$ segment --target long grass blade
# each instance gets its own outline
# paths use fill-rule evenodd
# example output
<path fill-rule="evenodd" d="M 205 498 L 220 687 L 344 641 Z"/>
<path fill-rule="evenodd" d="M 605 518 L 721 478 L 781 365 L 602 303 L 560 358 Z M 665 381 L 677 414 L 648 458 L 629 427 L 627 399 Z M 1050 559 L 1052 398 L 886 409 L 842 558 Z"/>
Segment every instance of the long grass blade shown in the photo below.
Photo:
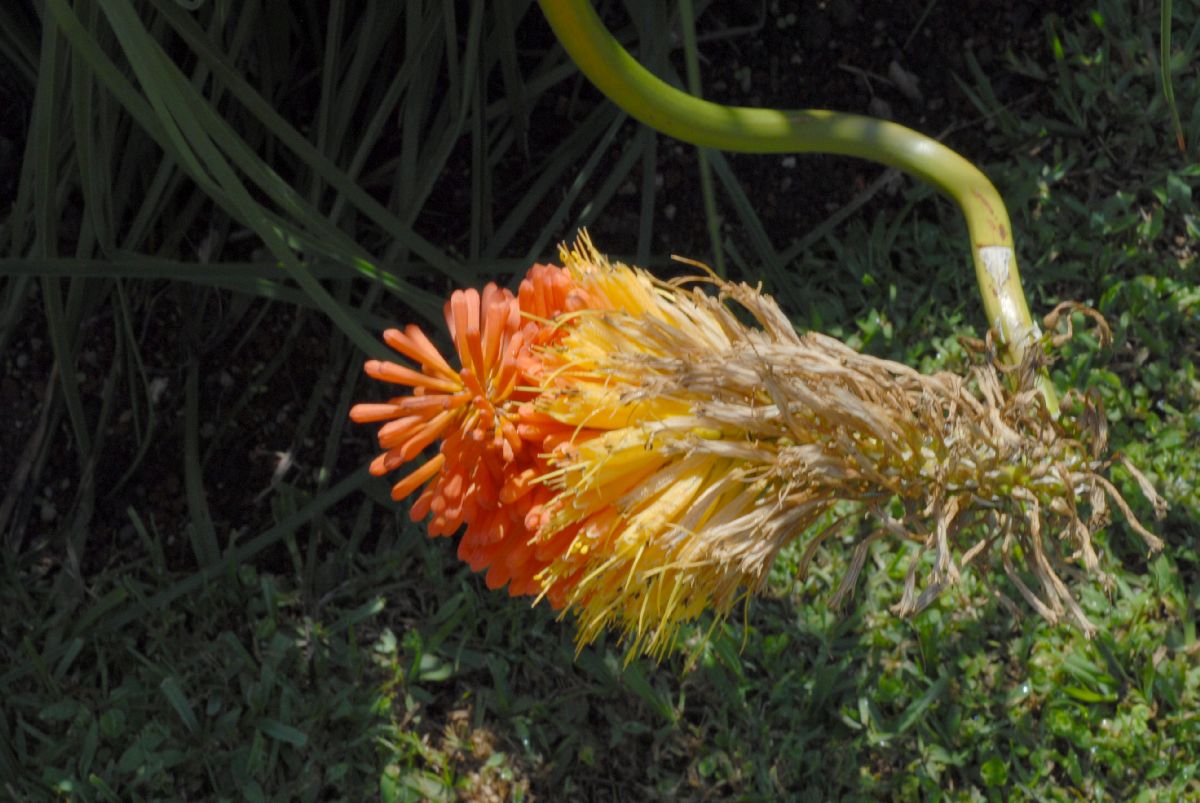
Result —
<path fill-rule="evenodd" d="M 32 88 L 38 81 L 39 49 L 37 27 L 25 12 L 25 4 L 0 3 L 0 54 L 26 84 Z"/>
<path fill-rule="evenodd" d="M 1172 0 L 1161 0 L 1160 7 L 1160 45 L 1159 64 L 1164 97 L 1170 111 L 1175 131 L 1176 143 L 1181 153 L 1186 156 L 1187 152 L 1187 147 L 1184 133 L 1176 102 L 1172 78 L 1171 57 L 1172 21 Z"/>
<path fill-rule="evenodd" d="M 221 553 L 204 486 L 199 448 L 200 413 L 199 408 L 199 357 L 193 354 L 188 363 L 185 393 L 184 442 L 184 482 L 190 518 L 188 528 L 198 565 L 204 570 L 219 564 Z"/>

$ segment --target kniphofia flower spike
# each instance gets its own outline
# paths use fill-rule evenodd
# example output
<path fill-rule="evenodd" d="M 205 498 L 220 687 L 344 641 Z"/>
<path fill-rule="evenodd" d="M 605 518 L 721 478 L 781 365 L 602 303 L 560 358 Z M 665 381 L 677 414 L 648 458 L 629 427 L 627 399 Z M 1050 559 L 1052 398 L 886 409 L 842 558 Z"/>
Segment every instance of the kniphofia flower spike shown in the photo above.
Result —
<path fill-rule="evenodd" d="M 487 582 L 576 613 L 580 646 L 611 628 L 623 636 L 630 652 L 660 655 L 674 645 L 679 627 L 710 607 L 723 616 L 740 596 L 760 588 L 782 547 L 803 538 L 802 571 L 837 527 L 819 528 L 839 501 L 854 503 L 878 525 L 856 544 L 835 600 L 851 591 L 872 543 L 889 535 L 916 542 L 935 555 L 927 577 L 920 581 L 920 554 L 912 560 L 898 609 L 903 615 L 922 609 L 967 566 L 989 557 L 1000 563 L 1021 595 L 1050 621 L 1068 615 L 1089 632 L 1092 627 L 1058 575 L 1064 559 L 1101 573 L 1091 539 L 1113 501 L 1152 550 L 1161 542 L 1141 525 L 1106 477 L 1104 417 L 1087 398 L 1055 417 L 1037 389 L 1043 349 L 1031 349 L 1018 369 L 1002 369 L 989 349 L 967 375 L 923 375 L 901 364 L 863 355 L 826 336 L 797 333 L 774 301 L 759 290 L 704 274 L 668 283 L 599 255 L 585 235 L 572 249 L 561 249 L 562 267 L 535 265 L 515 295 L 495 287 L 454 292 L 445 313 L 459 368 L 451 366 L 416 327 L 386 332 L 385 341 L 420 369 L 371 360 L 365 370 L 376 379 L 413 388 L 410 395 L 352 409 L 355 422 L 382 422 L 377 475 L 419 461 L 392 489 L 398 500 L 425 486 L 411 507 L 414 520 L 430 517 L 430 536 L 463 532 L 458 554 L 476 570 L 487 569 Z M 1158 512 L 1165 504 L 1135 467 L 1125 463 Z M 1012 561 L 1020 553 L 1035 584 L 1027 584 Z M 419 453 L 441 439 L 435 456 L 417 461 Z"/>

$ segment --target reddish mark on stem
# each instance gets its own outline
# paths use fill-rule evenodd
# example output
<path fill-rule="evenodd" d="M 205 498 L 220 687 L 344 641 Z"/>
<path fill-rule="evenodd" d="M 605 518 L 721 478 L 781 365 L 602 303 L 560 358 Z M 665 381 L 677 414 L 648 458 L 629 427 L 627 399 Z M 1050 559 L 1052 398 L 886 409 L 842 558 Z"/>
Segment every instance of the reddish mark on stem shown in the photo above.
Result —
<path fill-rule="evenodd" d="M 976 199 L 986 207 L 989 213 L 994 219 L 995 213 L 987 199 L 982 193 L 977 190 L 973 189 L 972 194 Z"/>
<path fill-rule="evenodd" d="M 971 192 L 975 199 L 985 207 L 996 230 L 1000 243 L 1005 243 L 1008 239 L 1008 232 L 1004 223 L 997 221 L 997 215 L 987 197 L 977 189 L 972 189 Z"/>

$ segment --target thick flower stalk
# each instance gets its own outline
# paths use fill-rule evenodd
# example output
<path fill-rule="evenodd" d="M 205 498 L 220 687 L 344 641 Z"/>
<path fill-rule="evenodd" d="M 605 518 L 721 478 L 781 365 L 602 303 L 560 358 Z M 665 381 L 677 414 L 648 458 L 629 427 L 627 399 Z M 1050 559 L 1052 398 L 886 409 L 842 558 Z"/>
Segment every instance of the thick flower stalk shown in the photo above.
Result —
<path fill-rule="evenodd" d="M 414 387 L 412 396 L 354 408 L 355 421 L 384 421 L 375 471 L 389 472 L 441 437 L 439 452 L 398 482 L 392 495 L 402 498 L 428 482 L 411 509 L 415 520 L 431 514 L 430 535 L 445 535 L 465 527 L 459 554 L 477 570 L 488 567 L 488 585 L 548 599 L 554 607 L 576 612 L 580 645 L 613 628 L 626 640 L 630 653 L 662 654 L 674 643 L 679 627 L 709 607 L 724 615 L 741 595 L 761 588 L 780 549 L 803 538 L 803 568 L 837 526 L 820 527 L 841 503 L 855 503 L 877 526 L 856 544 L 836 599 L 851 591 L 871 543 L 890 535 L 920 544 L 896 610 L 904 615 L 922 609 L 969 564 L 996 559 L 1028 603 L 1052 622 L 1067 614 L 1089 633 L 1092 627 L 1058 574 L 1064 559 L 1102 576 L 1091 538 L 1113 502 L 1152 551 L 1160 546 L 1106 478 L 1104 417 L 1087 398 L 1054 417 L 1036 387 L 1041 349 L 1031 349 L 1020 367 L 1004 370 L 990 352 L 965 377 L 947 373 L 924 375 L 898 363 L 861 355 L 828 336 L 797 333 L 774 301 L 755 288 L 703 275 L 669 283 L 601 257 L 585 238 L 561 255 L 565 267 L 534 266 L 516 298 L 491 286 L 480 296 L 460 290 L 446 309 L 461 368 L 452 368 L 415 329 L 384 335 L 389 344 L 421 366 L 420 372 L 388 363 L 367 363 L 370 376 Z M 1126 465 L 1158 512 L 1164 504 L 1136 467 Z"/>
<path fill-rule="evenodd" d="M 1011 223 L 1003 199 L 985 175 L 969 161 L 929 136 L 890 121 L 822 109 L 782 110 L 721 105 L 695 97 L 663 81 L 639 64 L 605 27 L 589 0 L 539 0 L 539 5 L 560 42 L 584 75 L 615 104 L 650 128 L 694 145 L 748 153 L 828 153 L 859 157 L 896 167 L 942 191 L 956 203 L 964 215 L 971 244 L 972 259 L 984 309 L 1010 364 L 1020 363 L 1028 347 L 1038 340 L 1040 334 L 1031 317 L 1021 285 Z M 1048 376 L 1040 376 L 1037 383 L 1053 413 L 1057 411 L 1057 393 Z"/>

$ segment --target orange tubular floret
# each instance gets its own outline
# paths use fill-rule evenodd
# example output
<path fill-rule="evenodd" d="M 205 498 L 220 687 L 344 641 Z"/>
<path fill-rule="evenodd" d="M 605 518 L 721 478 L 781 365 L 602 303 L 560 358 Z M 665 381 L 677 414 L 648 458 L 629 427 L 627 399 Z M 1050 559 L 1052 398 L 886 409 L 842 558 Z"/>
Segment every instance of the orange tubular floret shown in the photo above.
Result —
<path fill-rule="evenodd" d="M 514 528 L 505 518 L 495 523 L 488 532 L 493 536 L 490 541 L 478 538 L 463 541 L 460 551 L 475 571 L 479 571 L 483 568 L 499 561 L 505 552 L 510 547 L 514 532 L 520 532 L 518 528 Z M 504 516 L 502 510 L 499 515 Z"/>
<path fill-rule="evenodd" d="M 577 434 L 574 430 L 565 427 L 561 430 L 547 434 L 541 442 L 541 448 L 544 453 L 549 454 L 557 452 L 561 447 L 576 445 L 596 435 L 596 430 L 585 430 Z"/>
<path fill-rule="evenodd" d="M 505 398 L 511 396 L 520 377 L 519 360 L 523 350 L 526 350 L 526 340 L 522 331 L 517 331 L 510 340 L 501 358 L 497 372 L 493 382 L 493 386 L 500 397 Z"/>
<path fill-rule="evenodd" d="M 538 473 L 535 468 L 530 467 L 518 474 L 510 475 L 501 489 L 499 495 L 500 501 L 504 504 L 512 504 L 533 490 Z"/>
<path fill-rule="evenodd" d="M 407 497 L 418 487 L 430 479 L 441 469 L 445 462 L 445 456 L 440 453 L 434 457 L 393 486 L 391 494 L 394 501 L 399 501 Z"/>
<path fill-rule="evenodd" d="M 521 437 L 528 442 L 540 443 L 550 436 L 558 434 L 563 431 L 565 427 L 557 422 L 553 424 L 537 423 L 527 423 L 523 420 L 518 426 L 518 432 Z"/>
<path fill-rule="evenodd" d="M 401 457 L 406 461 L 414 458 L 427 446 L 442 434 L 451 421 L 452 411 L 447 410 L 430 420 L 403 445 L 401 451 Z"/>
<path fill-rule="evenodd" d="M 391 348 L 418 363 L 427 371 L 431 370 L 446 377 L 451 378 L 457 375 L 440 353 L 419 327 L 410 323 L 403 333 L 396 329 L 390 329 L 384 332 L 383 339 Z"/>
<path fill-rule="evenodd" d="M 537 294 L 536 285 L 534 279 L 535 273 L 546 266 L 535 264 L 530 269 L 526 277 L 519 285 L 518 296 L 520 307 L 523 312 L 543 318 L 547 317 L 539 307 L 536 300 Z"/>
<path fill-rule="evenodd" d="M 506 321 L 511 303 L 496 289 L 495 285 L 489 284 L 484 290 L 483 307 L 485 318 L 483 325 L 483 350 L 482 354 L 485 365 L 492 366 L 496 365 L 500 350 L 504 326 Z"/>
<path fill-rule="evenodd" d="M 429 420 L 424 417 L 417 415 L 411 415 L 391 420 L 379 429 L 377 436 L 380 447 L 384 449 L 394 449 L 404 444 L 411 436 L 415 432 Z"/>
<path fill-rule="evenodd" d="M 413 504 L 410 510 L 410 516 L 413 521 L 418 521 L 424 518 L 428 514 L 435 496 L 435 492 L 433 486 L 426 486 L 418 498 Z"/>
<path fill-rule="evenodd" d="M 523 443 L 515 426 L 507 419 L 501 419 L 499 427 L 499 433 L 503 439 L 502 449 L 508 454 L 510 450 L 514 454 L 522 448 Z"/>
<path fill-rule="evenodd" d="M 489 366 L 484 359 L 481 340 L 482 329 L 480 295 L 477 290 L 471 289 L 466 292 L 466 307 L 467 325 L 465 333 L 466 347 L 470 355 L 470 362 L 481 377 L 485 377 L 490 373 Z"/>
<path fill-rule="evenodd" d="M 492 562 L 485 576 L 485 583 L 489 589 L 494 590 L 501 588 L 511 579 L 511 572 L 503 561 L 497 560 Z"/>
<path fill-rule="evenodd" d="M 540 561 L 549 562 L 557 558 L 569 548 L 579 530 L 579 526 L 573 526 L 564 529 L 545 541 L 540 542 L 534 545 L 534 557 Z"/>
<path fill-rule="evenodd" d="M 473 369 L 475 365 L 471 358 L 467 340 L 468 334 L 468 299 L 477 292 L 473 288 L 468 290 L 457 290 L 452 293 L 450 301 L 445 305 L 444 312 L 448 328 L 463 367 Z"/>
<path fill-rule="evenodd" d="M 467 403 L 471 397 L 469 393 L 460 393 L 453 396 L 442 395 L 424 396 L 410 396 L 399 401 L 397 405 L 402 413 L 417 414 L 434 414 L 443 410 L 456 409 Z"/>
<path fill-rule="evenodd" d="M 404 464 L 400 457 L 400 449 L 397 447 L 389 450 L 378 455 L 371 463 L 369 467 L 369 473 L 373 476 L 382 476 L 394 470 Z"/>
<path fill-rule="evenodd" d="M 361 403 L 353 406 L 349 412 L 349 417 L 356 423 L 373 423 L 392 420 L 401 414 L 398 406 L 394 404 L 372 403 Z"/>
<path fill-rule="evenodd" d="M 460 372 L 461 379 L 466 388 L 474 394 L 474 399 L 477 404 L 482 403 L 488 408 L 491 407 L 486 394 L 478 376 L 472 369 L 464 367 Z"/>
<path fill-rule="evenodd" d="M 426 388 L 447 393 L 453 393 L 461 388 L 461 384 L 444 378 L 430 376 L 391 362 L 375 360 L 368 360 L 364 366 L 364 372 L 372 378 L 393 384 L 398 384 Z"/>
<path fill-rule="evenodd" d="M 441 486 L 442 493 L 444 498 L 451 502 L 461 503 L 464 483 L 464 476 L 461 470 L 450 476 Z"/>

